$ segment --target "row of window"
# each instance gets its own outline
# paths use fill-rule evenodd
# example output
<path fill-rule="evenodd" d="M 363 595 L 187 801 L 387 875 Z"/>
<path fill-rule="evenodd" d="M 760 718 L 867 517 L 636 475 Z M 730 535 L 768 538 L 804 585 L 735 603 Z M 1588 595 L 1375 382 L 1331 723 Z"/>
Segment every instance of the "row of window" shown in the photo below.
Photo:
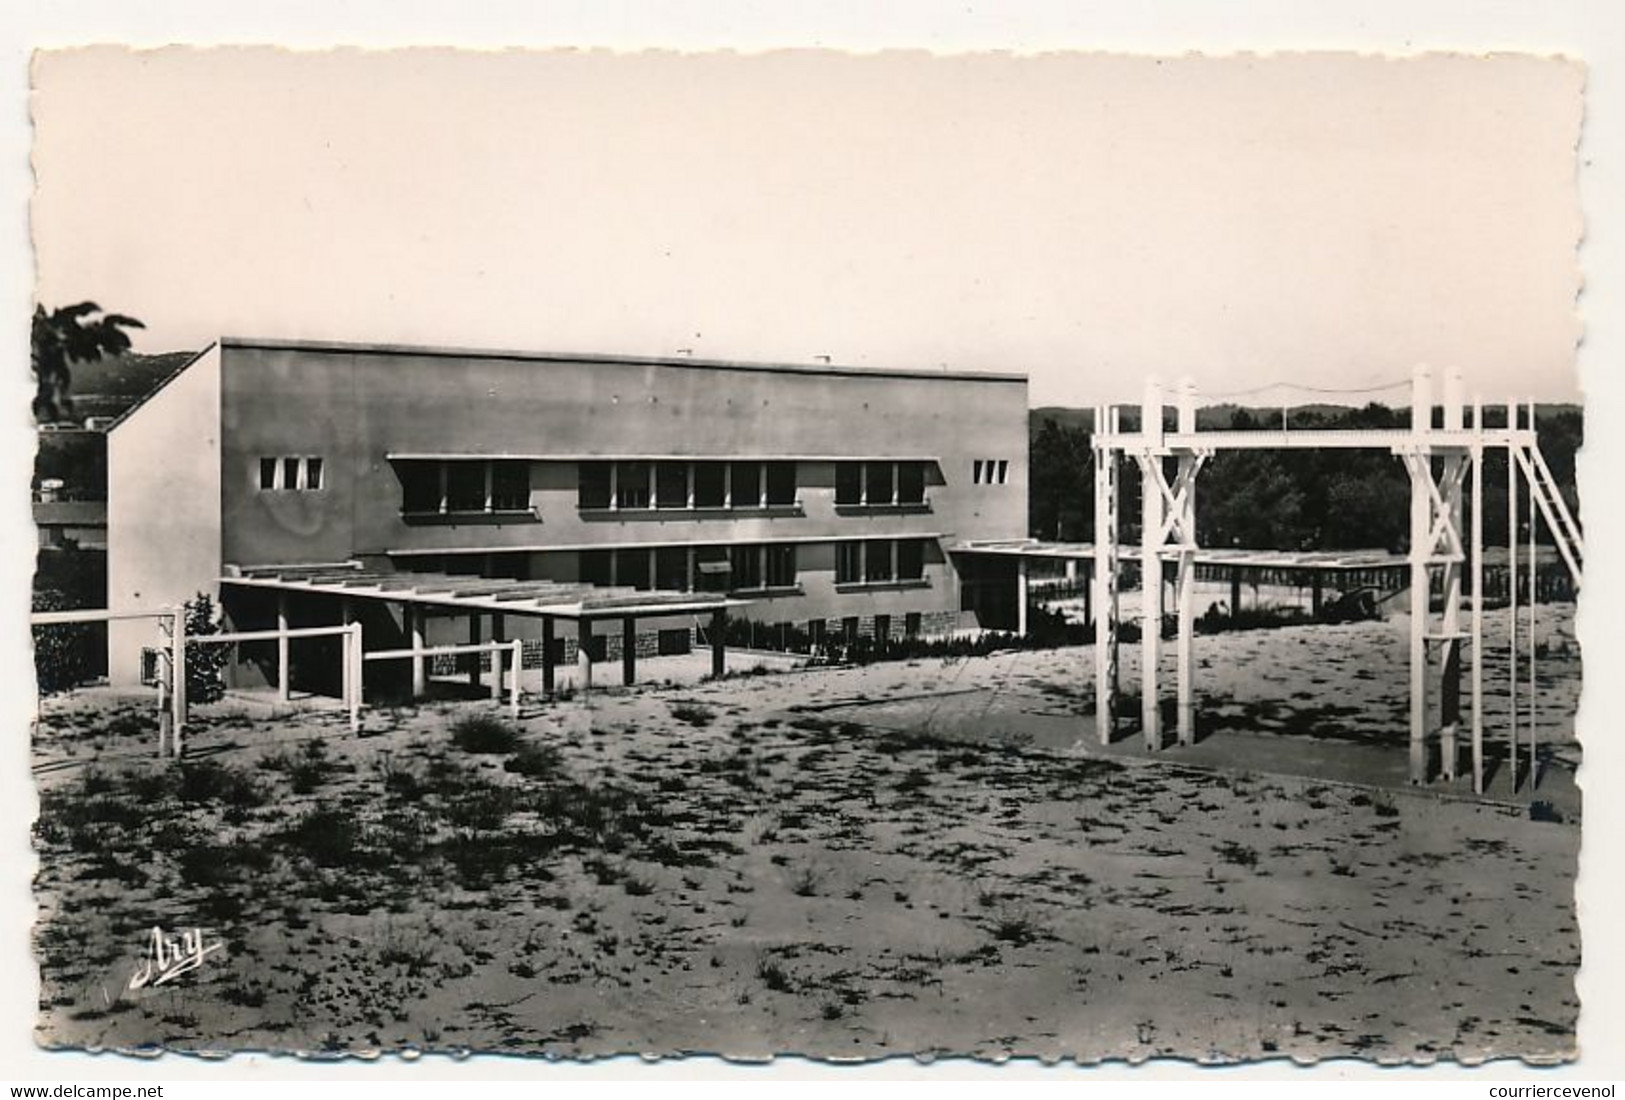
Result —
<path fill-rule="evenodd" d="M 836 559 L 835 584 L 886 583 L 896 581 L 917 581 L 923 579 L 926 539 L 877 539 L 836 542 Z"/>
<path fill-rule="evenodd" d="M 459 460 L 455 461 L 411 460 L 396 463 L 402 487 L 402 511 L 409 514 L 493 513 L 529 511 L 530 506 L 530 466 L 524 460 Z"/>
<path fill-rule="evenodd" d="M 624 548 L 580 552 L 580 579 L 590 584 L 627 586 L 640 590 L 690 591 L 715 593 L 783 590 L 792 591 L 799 589 L 798 544 L 772 543 L 727 546 Z M 836 542 L 836 583 L 841 585 L 922 581 L 925 577 L 926 539 L 873 539 Z M 520 551 L 485 555 L 415 555 L 406 560 L 409 569 L 531 580 L 529 555 Z"/>
<path fill-rule="evenodd" d="M 582 510 L 753 509 L 795 506 L 797 502 L 797 464 L 793 461 L 660 461 L 591 461 L 579 463 L 578 505 Z M 414 514 L 521 512 L 530 509 L 530 466 L 525 460 L 402 460 L 395 464 L 402 485 L 403 513 Z M 836 464 L 836 505 L 855 507 L 900 507 L 924 505 L 928 462 L 889 461 L 844 461 Z M 261 491 L 314 491 L 323 488 L 323 459 L 319 457 L 261 457 L 258 471 Z M 1009 460 L 974 460 L 974 484 L 1006 484 Z"/>
<path fill-rule="evenodd" d="M 297 457 L 260 457 L 259 462 L 259 488 L 263 491 L 320 491 L 323 487 L 324 460 L 319 457 L 301 456 Z"/>
<path fill-rule="evenodd" d="M 790 461 L 588 461 L 579 464 L 578 507 L 584 510 L 703 509 L 756 509 L 794 506 L 797 502 L 796 462 Z"/>
<path fill-rule="evenodd" d="M 924 505 L 927 463 L 920 461 L 845 461 L 836 464 L 836 506 L 857 506 L 878 507 Z"/>
<path fill-rule="evenodd" d="M 592 584 L 628 586 L 640 590 L 659 589 L 669 591 L 722 592 L 782 589 L 793 590 L 798 585 L 797 548 L 795 544 L 761 544 L 724 547 L 660 547 L 651 549 L 633 548 L 582 552 L 580 559 L 580 579 Z"/>

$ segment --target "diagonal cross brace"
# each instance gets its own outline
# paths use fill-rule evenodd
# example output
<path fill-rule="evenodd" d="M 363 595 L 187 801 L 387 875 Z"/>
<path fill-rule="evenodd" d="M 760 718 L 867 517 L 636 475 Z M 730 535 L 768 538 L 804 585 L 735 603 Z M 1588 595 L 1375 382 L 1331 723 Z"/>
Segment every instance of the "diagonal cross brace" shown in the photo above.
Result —
<path fill-rule="evenodd" d="M 1434 479 L 1426 455 L 1407 453 L 1403 457 L 1413 481 L 1419 481 L 1426 486 L 1429 497 L 1430 514 L 1426 546 L 1429 557 L 1440 551 L 1441 540 L 1447 543 L 1446 554 L 1452 557 L 1464 557 L 1464 548 L 1460 534 L 1456 529 L 1453 504 L 1446 501 L 1446 494 L 1452 502 L 1458 498 L 1470 462 L 1465 461 L 1447 466 L 1443 476 L 1444 487 Z"/>
<path fill-rule="evenodd" d="M 1166 545 L 1177 530 L 1181 545 L 1194 545 L 1196 534 L 1194 530 L 1186 531 L 1182 521 L 1186 499 L 1192 490 L 1197 476 L 1211 455 L 1211 451 L 1195 451 L 1193 455 L 1194 461 L 1179 472 L 1172 486 L 1167 483 L 1158 456 L 1146 455 L 1137 456 L 1143 476 L 1158 488 L 1164 502 L 1164 518 L 1159 532 L 1158 543 Z"/>

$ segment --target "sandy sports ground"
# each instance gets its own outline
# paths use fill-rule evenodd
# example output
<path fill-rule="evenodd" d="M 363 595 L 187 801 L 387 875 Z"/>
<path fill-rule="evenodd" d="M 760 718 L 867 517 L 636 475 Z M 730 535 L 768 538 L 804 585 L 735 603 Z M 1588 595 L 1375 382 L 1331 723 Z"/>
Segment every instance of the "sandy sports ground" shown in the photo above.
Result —
<path fill-rule="evenodd" d="M 891 1055 L 1070 1058 L 1480 1060 L 1504 1055 L 1553 1062 L 1573 1055 L 1580 945 L 1572 898 L 1580 831 L 1571 722 L 1580 679 L 1568 608 L 1542 608 L 1542 786 L 1513 795 L 1504 767 L 1487 801 L 1405 789 L 1403 623 L 1294 628 L 1198 639 L 1206 703 L 1202 743 L 1149 757 L 1131 736 L 1104 750 L 1091 745 L 1087 648 L 796 672 L 527 703 L 513 739 L 467 720 L 503 713 L 486 701 L 369 711 L 359 737 L 332 711 L 256 720 L 222 713 L 197 722 L 183 767 L 155 761 L 150 700 L 87 694 L 46 699 L 35 735 L 42 1044 L 151 1051 L 500 1051 L 561 1057 L 712 1052 L 750 1059 L 788 1053 L 857 1060 Z M 156 927 L 221 945 L 188 974 L 131 989 Z"/>

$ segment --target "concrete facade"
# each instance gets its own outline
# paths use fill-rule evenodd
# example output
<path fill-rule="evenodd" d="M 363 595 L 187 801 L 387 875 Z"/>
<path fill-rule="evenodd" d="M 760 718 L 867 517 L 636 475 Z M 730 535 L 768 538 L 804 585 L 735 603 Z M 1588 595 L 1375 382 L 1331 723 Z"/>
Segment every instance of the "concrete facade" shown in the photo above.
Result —
<path fill-rule="evenodd" d="M 109 435 L 111 606 L 150 606 L 215 588 L 223 566 L 363 561 L 370 567 L 668 587 L 708 585 L 752 602 L 744 616 L 765 623 L 839 623 L 888 615 L 894 637 L 907 619 L 941 626 L 962 610 L 958 574 L 944 547 L 963 540 L 1022 537 L 1027 517 L 1027 384 L 1023 376 L 533 354 L 224 339 L 113 428 Z M 852 484 L 856 460 L 870 463 L 888 500 L 842 503 L 836 483 Z M 859 541 L 887 565 L 879 578 L 837 578 Z M 115 681 L 129 679 L 135 662 L 115 645 L 110 670 Z M 466 641 L 464 624 L 445 623 L 445 640 Z M 707 499 L 716 476 L 730 492 L 721 503 Z M 594 496 L 607 473 L 616 491 L 608 502 Z M 904 477 L 923 480 L 923 494 L 896 486 Z M 766 463 L 780 463 L 770 496 Z M 516 620 L 507 637 L 530 636 Z M 793 577 L 781 575 L 793 553 Z"/>
<path fill-rule="evenodd" d="M 151 610 L 174 605 L 204 591 L 214 596 L 222 567 L 222 348 L 214 346 L 199 355 L 182 371 L 119 421 L 108 434 L 108 606 L 119 611 Z M 138 682 L 141 648 L 155 643 L 157 626 L 151 619 L 109 623 L 109 680 L 118 685 Z"/>

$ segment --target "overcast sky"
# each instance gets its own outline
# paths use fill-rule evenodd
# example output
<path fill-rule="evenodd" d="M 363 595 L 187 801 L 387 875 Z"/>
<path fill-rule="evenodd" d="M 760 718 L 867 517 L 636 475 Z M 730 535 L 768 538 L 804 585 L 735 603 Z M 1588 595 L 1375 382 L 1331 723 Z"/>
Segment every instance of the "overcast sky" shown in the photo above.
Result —
<path fill-rule="evenodd" d="M 198 348 L 220 334 L 662 355 L 692 348 L 695 356 L 1027 372 L 1035 405 L 1137 398 L 1144 375 L 1191 376 L 1211 395 L 1287 380 L 1332 390 L 1404 380 L 1416 362 L 1459 371 L 1486 396 L 1573 400 L 1580 217 L 1574 179 L 1584 71 L 1568 62 L 1514 58 L 1394 60 L 1332 56 L 1228 59 L 795 54 L 753 56 L 122 51 L 100 49 L 35 58 L 35 232 L 41 301 L 54 306 L 87 298 L 147 322 L 138 349 Z"/>

